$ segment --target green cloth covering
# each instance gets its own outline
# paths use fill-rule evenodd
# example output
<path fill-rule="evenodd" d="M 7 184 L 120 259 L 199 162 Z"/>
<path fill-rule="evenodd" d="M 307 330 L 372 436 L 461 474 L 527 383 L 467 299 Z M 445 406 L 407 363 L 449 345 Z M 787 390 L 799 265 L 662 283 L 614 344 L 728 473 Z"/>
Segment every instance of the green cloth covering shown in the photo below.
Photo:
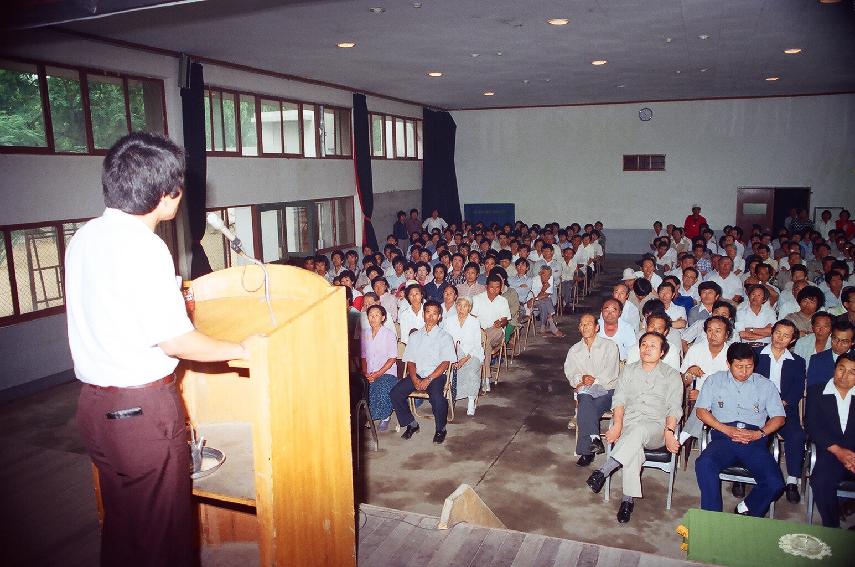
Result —
<path fill-rule="evenodd" d="M 855 564 L 855 533 L 849 530 L 828 528 L 802 523 L 743 516 L 731 513 L 724 513 L 690 509 L 684 517 L 683 524 L 688 530 L 688 560 L 734 567 L 758 567 L 767 566 L 780 567 L 809 565 L 819 567 L 841 566 L 849 567 Z M 778 545 L 780 537 L 787 534 L 806 534 L 817 537 L 831 548 L 831 555 L 817 560 L 785 553 Z"/>

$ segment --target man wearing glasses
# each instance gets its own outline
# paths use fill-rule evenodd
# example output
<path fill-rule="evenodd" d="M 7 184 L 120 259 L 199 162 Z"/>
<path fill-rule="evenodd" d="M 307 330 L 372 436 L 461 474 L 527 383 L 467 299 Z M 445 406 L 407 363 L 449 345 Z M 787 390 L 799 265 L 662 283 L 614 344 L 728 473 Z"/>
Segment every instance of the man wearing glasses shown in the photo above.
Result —
<path fill-rule="evenodd" d="M 853 338 L 855 338 L 855 327 L 847 321 L 836 321 L 832 324 L 831 341 L 831 348 L 813 355 L 810 360 L 810 364 L 807 376 L 807 387 L 818 385 L 825 385 L 832 376 L 837 359 L 840 355 L 850 351 L 853 345 Z"/>

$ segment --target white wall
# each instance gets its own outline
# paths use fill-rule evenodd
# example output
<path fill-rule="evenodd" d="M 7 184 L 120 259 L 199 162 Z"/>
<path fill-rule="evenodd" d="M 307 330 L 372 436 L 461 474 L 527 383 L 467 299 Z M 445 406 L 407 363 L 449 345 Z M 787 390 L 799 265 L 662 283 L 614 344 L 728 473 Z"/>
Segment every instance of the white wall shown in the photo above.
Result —
<path fill-rule="evenodd" d="M 59 156 L 3 153 L 0 157 L 0 225 L 5 225 L 97 216 L 104 210 L 100 182 L 101 156 Z M 208 160 L 208 207 L 355 195 L 354 165 L 350 159 L 214 158 Z M 169 135 L 179 143 L 183 140 L 180 92 L 177 85 L 178 63 L 176 58 L 74 38 L 48 31 L 40 31 L 18 36 L 4 45 L 4 53 L 39 60 L 160 78 L 164 80 Z M 0 352 L 6 362 L 0 368 L 0 391 L 70 369 L 72 364 L 68 349 L 64 314 L 0 328 Z M 204 69 L 206 84 L 324 104 L 352 107 L 352 92 L 205 64 Z M 374 160 L 375 193 L 421 190 L 421 162 Z M 376 97 L 368 97 L 368 110 L 421 118 L 422 108 Z M 361 240 L 361 224 L 357 222 L 357 241 Z M 357 199 L 355 219 L 361 218 Z M 251 238 L 243 240 L 251 246 Z"/>
<path fill-rule="evenodd" d="M 704 101 L 453 112 L 457 124 L 456 163 L 461 203 L 516 202 L 517 218 L 530 223 L 555 220 L 561 223 L 603 221 L 610 235 L 618 236 L 622 229 L 649 229 L 654 219 L 682 223 L 692 203 L 699 202 L 713 229 L 735 222 L 737 186 L 812 186 L 812 205 L 855 207 L 855 95 Z M 666 172 L 622 172 L 622 154 L 666 154 Z M 654 110 L 651 122 L 640 122 L 637 112 L 644 105 Z M 625 241 L 625 252 L 641 252 L 645 245 Z"/>

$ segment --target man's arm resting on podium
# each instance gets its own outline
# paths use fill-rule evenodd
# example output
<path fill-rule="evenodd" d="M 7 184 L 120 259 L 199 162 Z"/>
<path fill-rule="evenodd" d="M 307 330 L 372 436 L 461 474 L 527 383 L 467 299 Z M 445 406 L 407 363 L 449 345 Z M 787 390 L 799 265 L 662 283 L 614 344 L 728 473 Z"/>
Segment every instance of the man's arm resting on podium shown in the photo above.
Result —
<path fill-rule="evenodd" d="M 183 359 L 204 362 L 209 362 L 249 358 L 249 351 L 245 345 L 246 341 L 240 344 L 215 339 L 195 330 L 157 344 L 167 355 Z"/>

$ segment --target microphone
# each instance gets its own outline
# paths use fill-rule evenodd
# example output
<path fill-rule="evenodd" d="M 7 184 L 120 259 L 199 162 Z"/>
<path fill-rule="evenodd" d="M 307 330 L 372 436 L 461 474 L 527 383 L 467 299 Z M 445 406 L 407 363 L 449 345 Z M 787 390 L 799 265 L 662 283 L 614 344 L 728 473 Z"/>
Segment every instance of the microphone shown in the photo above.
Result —
<path fill-rule="evenodd" d="M 224 223 L 221 217 L 216 212 L 209 212 L 206 218 L 209 225 L 213 228 L 221 233 L 229 240 L 231 248 L 236 252 L 242 252 L 242 243 L 238 237 L 232 232 L 229 229 Z"/>

